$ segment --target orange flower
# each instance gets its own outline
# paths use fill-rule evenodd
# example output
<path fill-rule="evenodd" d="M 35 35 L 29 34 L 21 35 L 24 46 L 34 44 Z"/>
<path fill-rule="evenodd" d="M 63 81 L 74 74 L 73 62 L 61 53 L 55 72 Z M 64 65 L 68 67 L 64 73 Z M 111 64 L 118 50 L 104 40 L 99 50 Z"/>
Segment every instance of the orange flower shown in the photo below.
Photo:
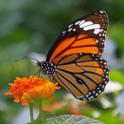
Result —
<path fill-rule="evenodd" d="M 14 79 L 14 83 L 9 83 L 10 89 L 10 90 L 5 93 L 6 97 L 8 95 L 13 95 L 14 102 L 21 103 L 23 105 L 27 105 L 31 102 L 32 102 L 33 99 L 43 99 L 45 100 L 49 98 L 56 90 L 60 89 L 60 87 L 59 87 L 53 83 L 48 81 L 49 80 L 39 78 L 35 76 L 31 76 L 29 77 L 25 77 L 21 78 L 17 77 L 15 81 Z"/>

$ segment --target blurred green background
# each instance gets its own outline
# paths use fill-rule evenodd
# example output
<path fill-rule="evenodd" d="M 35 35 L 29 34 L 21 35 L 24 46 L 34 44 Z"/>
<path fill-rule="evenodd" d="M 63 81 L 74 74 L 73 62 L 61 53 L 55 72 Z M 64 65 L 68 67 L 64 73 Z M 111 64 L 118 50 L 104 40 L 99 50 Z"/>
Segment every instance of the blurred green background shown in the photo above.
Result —
<path fill-rule="evenodd" d="M 123 103 L 124 95 L 124 88 L 123 90 L 124 82 L 124 0 L 53 0 L 55 1 L 47 0 L 0 0 L 0 124 L 23 124 L 26 117 L 19 117 L 20 114 L 25 108 L 17 104 L 12 102 L 12 97 L 4 97 L 4 93 L 8 88 L 8 83 L 14 80 L 16 76 L 29 76 L 32 72 L 32 68 L 37 68 L 27 61 L 15 61 L 18 59 L 25 56 L 33 55 L 33 57 L 42 54 L 41 58 L 47 53 L 51 45 L 62 30 L 73 20 L 77 18 L 90 13 L 93 11 L 106 10 L 108 14 L 110 23 L 106 42 L 106 46 L 104 56 L 108 61 L 110 69 L 110 77 L 112 85 L 110 87 L 111 90 L 104 93 L 97 99 L 94 101 L 89 103 L 85 103 L 79 108 L 81 114 L 87 116 L 100 120 L 106 124 L 124 124 L 124 101 Z M 62 90 L 56 93 L 56 99 L 60 102 L 65 100 L 66 103 L 70 104 L 74 101 L 70 102 L 63 96 L 66 90 Z M 57 110 L 54 110 L 54 113 L 59 114 L 72 113 L 67 109 L 67 105 Z M 17 122 L 20 118 L 22 122 L 21 121 Z M 108 107 L 103 107 L 106 105 Z M 80 102 L 73 100 L 76 102 Z"/>

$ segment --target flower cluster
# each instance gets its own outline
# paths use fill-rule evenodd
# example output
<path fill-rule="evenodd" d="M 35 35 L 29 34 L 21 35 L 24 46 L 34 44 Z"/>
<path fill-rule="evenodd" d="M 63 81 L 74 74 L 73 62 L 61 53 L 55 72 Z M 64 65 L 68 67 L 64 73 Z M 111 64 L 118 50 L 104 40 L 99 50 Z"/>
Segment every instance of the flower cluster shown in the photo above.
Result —
<path fill-rule="evenodd" d="M 45 79 L 42 79 L 35 76 L 31 76 L 29 77 L 25 77 L 21 78 L 17 77 L 14 81 L 14 83 L 9 83 L 10 88 L 11 89 L 4 94 L 7 95 L 12 95 L 14 100 L 14 102 L 21 103 L 23 105 L 27 105 L 31 102 L 32 102 L 33 99 L 41 99 L 45 100 L 49 98 L 56 90 L 60 89 L 60 87 L 59 87 L 55 84 Z"/>

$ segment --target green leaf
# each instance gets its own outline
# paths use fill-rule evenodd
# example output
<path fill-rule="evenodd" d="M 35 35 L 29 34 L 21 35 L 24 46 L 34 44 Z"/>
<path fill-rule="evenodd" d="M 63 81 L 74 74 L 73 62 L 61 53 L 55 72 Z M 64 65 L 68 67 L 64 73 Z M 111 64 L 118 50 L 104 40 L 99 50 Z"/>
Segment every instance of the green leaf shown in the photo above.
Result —
<path fill-rule="evenodd" d="M 114 41 L 116 42 L 118 47 L 123 50 L 124 46 L 124 42 L 123 41 L 124 37 L 123 33 L 124 25 L 121 23 L 117 23 L 119 24 L 112 25 L 110 29 L 109 30 L 109 34 Z"/>
<path fill-rule="evenodd" d="M 52 118 L 47 119 L 47 124 L 103 124 L 103 123 L 97 120 L 94 120 L 87 117 L 75 115 L 59 115 L 61 116 L 57 116 Z"/>
<path fill-rule="evenodd" d="M 30 122 L 26 124 L 42 124 L 42 118 L 43 120 L 44 119 L 44 123 L 46 124 L 47 117 L 48 118 L 54 118 L 56 116 L 54 114 L 46 111 L 43 111 L 43 116 L 44 118 L 41 117 L 40 115 L 36 120 L 35 119 L 32 123 Z"/>
<path fill-rule="evenodd" d="M 45 111 L 43 111 L 45 118 L 51 118 L 55 117 L 54 113 L 49 112 Z"/>
<path fill-rule="evenodd" d="M 124 75 L 121 71 L 117 70 L 111 70 L 110 73 L 110 79 L 113 80 L 120 82 L 124 87 Z"/>

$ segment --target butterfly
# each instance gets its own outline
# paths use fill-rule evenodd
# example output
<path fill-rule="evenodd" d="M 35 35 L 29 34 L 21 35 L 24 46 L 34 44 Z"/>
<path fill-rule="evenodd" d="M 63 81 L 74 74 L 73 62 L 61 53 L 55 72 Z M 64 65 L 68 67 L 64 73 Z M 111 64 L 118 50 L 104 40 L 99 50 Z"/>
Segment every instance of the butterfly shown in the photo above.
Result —
<path fill-rule="evenodd" d="M 108 25 L 108 17 L 106 12 L 104 11 L 99 11 L 80 18 L 74 21 L 68 26 L 65 29 L 58 37 L 57 39 L 49 51 L 47 55 L 46 61 L 38 62 L 37 64 L 40 68 L 41 72 L 45 73 L 45 74 L 49 75 L 50 78 L 53 79 L 66 89 L 71 94 L 78 99 L 83 100 L 90 101 L 97 97 L 104 89 L 109 80 L 109 75 L 108 77 L 109 70 L 107 64 L 107 63 L 101 56 L 104 48 L 105 36 L 107 31 Z"/>

